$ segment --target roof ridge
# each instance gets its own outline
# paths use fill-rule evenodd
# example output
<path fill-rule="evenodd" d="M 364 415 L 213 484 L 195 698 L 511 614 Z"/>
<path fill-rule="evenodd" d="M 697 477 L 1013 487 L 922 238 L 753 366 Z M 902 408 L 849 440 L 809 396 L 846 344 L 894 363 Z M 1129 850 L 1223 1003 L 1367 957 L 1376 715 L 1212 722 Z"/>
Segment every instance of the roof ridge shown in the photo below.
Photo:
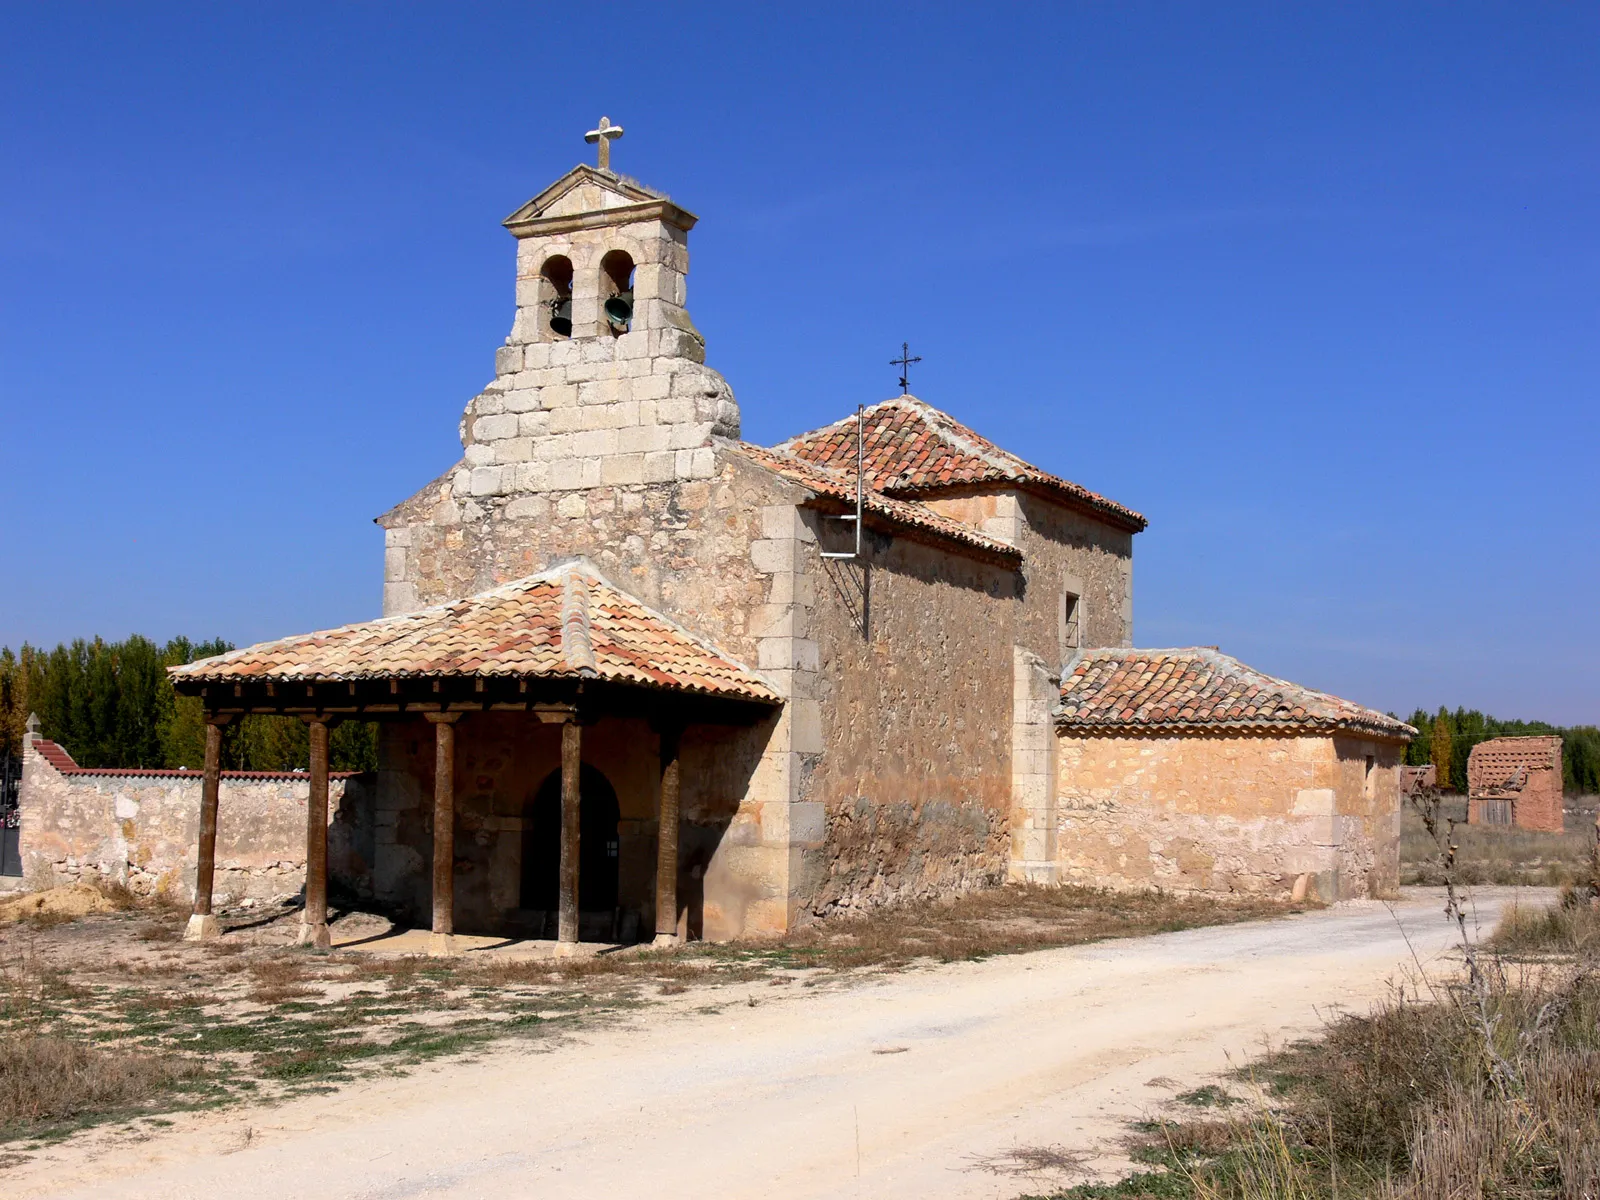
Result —
<path fill-rule="evenodd" d="M 563 656 L 567 665 L 585 677 L 593 677 L 598 674 L 591 636 L 588 589 L 579 571 L 570 569 L 565 572 L 562 617 L 562 642 Z"/>

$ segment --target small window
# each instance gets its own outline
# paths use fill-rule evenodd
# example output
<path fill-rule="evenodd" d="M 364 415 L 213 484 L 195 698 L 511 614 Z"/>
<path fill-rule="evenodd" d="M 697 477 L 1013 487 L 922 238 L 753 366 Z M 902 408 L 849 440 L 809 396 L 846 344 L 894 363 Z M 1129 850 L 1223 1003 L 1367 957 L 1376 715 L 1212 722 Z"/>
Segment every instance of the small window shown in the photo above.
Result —
<path fill-rule="evenodd" d="M 1058 623 L 1060 647 L 1063 661 L 1082 646 L 1081 631 L 1081 597 L 1073 592 L 1064 590 L 1061 594 Z"/>
<path fill-rule="evenodd" d="M 634 262 L 625 251 L 612 250 L 601 259 L 601 293 L 603 328 L 617 337 L 630 330 L 634 311 Z"/>
<path fill-rule="evenodd" d="M 1363 792 L 1365 797 L 1369 800 L 1374 799 L 1376 786 L 1375 755 L 1369 754 L 1365 756 Z"/>

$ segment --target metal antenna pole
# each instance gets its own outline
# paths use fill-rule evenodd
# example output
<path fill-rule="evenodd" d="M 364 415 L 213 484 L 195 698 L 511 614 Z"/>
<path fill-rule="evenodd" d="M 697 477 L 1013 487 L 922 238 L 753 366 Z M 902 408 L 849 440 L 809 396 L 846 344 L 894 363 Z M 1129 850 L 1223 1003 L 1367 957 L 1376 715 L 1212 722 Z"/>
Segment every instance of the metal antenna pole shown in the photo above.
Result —
<path fill-rule="evenodd" d="M 862 552 L 862 531 L 864 512 L 864 405 L 858 405 L 857 424 L 857 454 L 856 509 L 854 515 L 831 516 L 826 518 L 855 524 L 854 550 L 849 552 L 820 552 L 823 559 L 849 560 L 860 559 Z"/>
<path fill-rule="evenodd" d="M 858 559 L 862 550 L 862 531 L 864 508 L 864 406 L 858 404 L 858 420 L 857 437 L 858 447 L 855 537 L 855 554 Z"/>

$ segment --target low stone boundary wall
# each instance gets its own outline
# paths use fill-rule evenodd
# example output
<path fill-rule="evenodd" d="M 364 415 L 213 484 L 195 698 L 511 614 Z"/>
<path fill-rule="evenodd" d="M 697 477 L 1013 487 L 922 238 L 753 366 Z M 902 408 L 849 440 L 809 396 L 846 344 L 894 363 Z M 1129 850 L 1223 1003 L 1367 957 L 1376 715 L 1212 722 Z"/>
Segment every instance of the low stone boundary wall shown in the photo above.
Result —
<path fill-rule="evenodd" d="M 121 882 L 140 895 L 165 894 L 184 901 L 192 900 L 196 864 L 202 772 L 195 770 L 99 770 L 79 767 L 59 746 L 38 737 L 26 743 L 19 806 L 21 821 L 20 851 L 27 885 L 33 889 L 100 879 Z M 224 772 L 220 785 L 215 888 L 217 903 L 268 902 L 298 895 L 304 884 L 306 818 L 310 779 L 303 772 Z M 372 778 L 337 772 L 330 776 L 329 876 L 359 894 L 370 894 Z"/>

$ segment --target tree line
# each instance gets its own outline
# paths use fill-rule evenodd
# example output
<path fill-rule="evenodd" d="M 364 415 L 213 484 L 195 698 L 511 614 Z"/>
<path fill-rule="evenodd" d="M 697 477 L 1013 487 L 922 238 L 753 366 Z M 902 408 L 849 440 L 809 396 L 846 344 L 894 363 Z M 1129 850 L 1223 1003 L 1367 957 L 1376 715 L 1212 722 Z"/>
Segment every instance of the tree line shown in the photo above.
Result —
<path fill-rule="evenodd" d="M 1467 793 L 1467 762 L 1472 746 L 1495 737 L 1549 735 L 1560 736 L 1563 744 L 1563 788 L 1568 795 L 1600 793 L 1600 728 L 1593 726 L 1559 727 L 1542 722 L 1500 719 L 1461 707 L 1452 712 L 1442 707 L 1433 715 L 1418 708 L 1406 721 L 1419 730 L 1419 736 L 1409 745 L 1405 761 L 1411 765 L 1436 764 L 1441 786 L 1461 794 Z"/>
<path fill-rule="evenodd" d="M 25 644 L 18 651 L 0 647 L 0 753 L 20 756 L 29 713 L 39 716 L 41 735 L 61 745 L 82 766 L 100 768 L 201 768 L 204 761 L 205 727 L 200 699 L 176 695 L 165 668 L 228 652 L 235 646 L 221 639 L 195 642 L 180 636 L 162 645 L 136 634 L 118 642 L 79 639 L 48 651 Z M 222 762 L 224 769 L 274 771 L 303 769 L 308 765 L 309 741 L 305 723 L 293 717 L 249 715 L 224 727 Z M 377 729 L 374 723 L 346 721 L 329 731 L 330 769 L 371 771 L 377 767 Z"/>

